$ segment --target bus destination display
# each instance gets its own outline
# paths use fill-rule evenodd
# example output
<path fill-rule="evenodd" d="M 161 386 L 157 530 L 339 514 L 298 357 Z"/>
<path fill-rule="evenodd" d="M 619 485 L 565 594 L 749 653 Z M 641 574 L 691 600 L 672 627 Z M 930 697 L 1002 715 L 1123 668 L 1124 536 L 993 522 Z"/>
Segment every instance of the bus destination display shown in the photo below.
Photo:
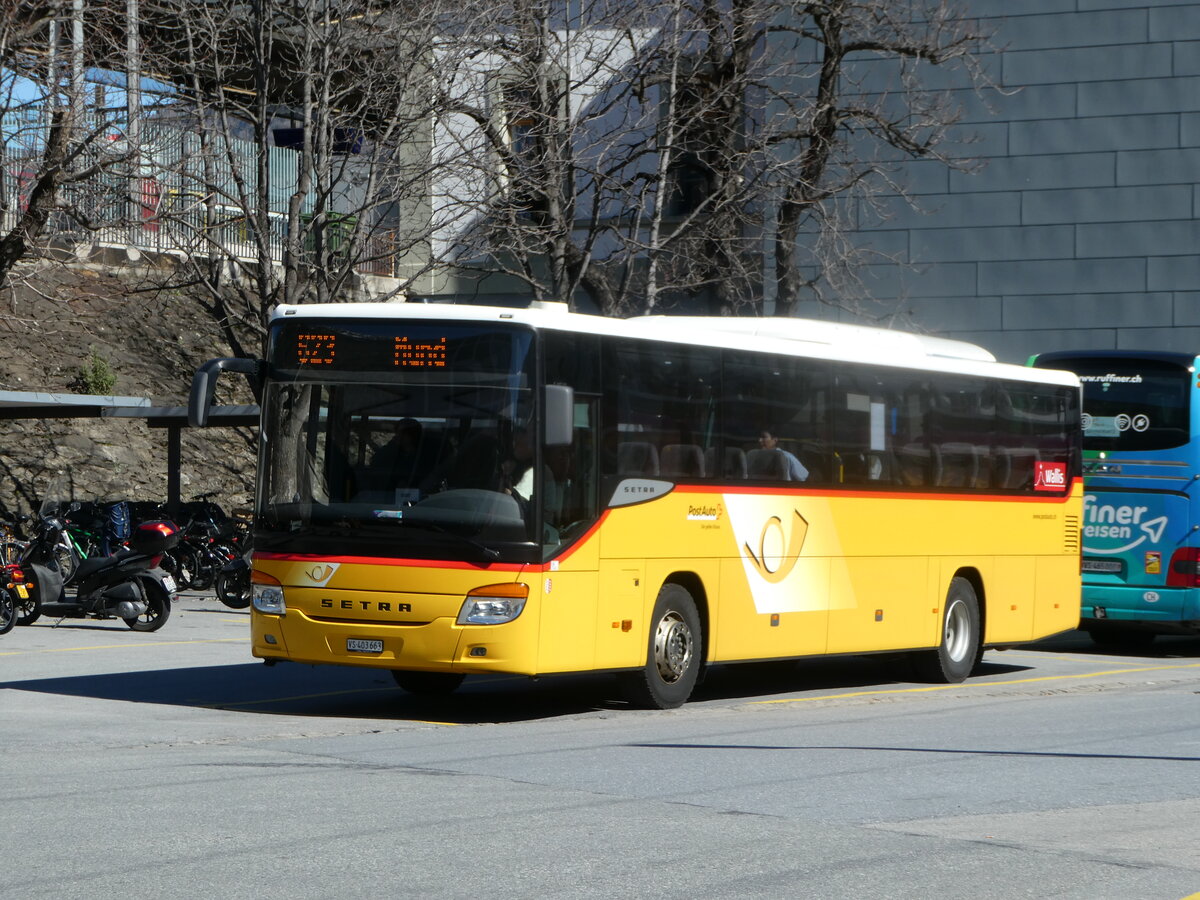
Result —
<path fill-rule="evenodd" d="M 336 352 L 336 336 L 332 334 L 308 333 L 297 333 L 295 345 L 297 364 L 302 366 L 309 365 L 334 365 Z"/>
<path fill-rule="evenodd" d="M 394 338 L 394 353 L 395 365 L 402 368 L 445 368 L 447 359 L 447 342 L 445 336 L 432 340 L 411 340 L 407 335 Z"/>
<path fill-rule="evenodd" d="M 296 366 L 337 366 L 339 337 L 343 338 L 351 357 L 361 357 L 363 351 L 379 346 L 374 340 L 356 341 L 350 336 L 316 331 L 310 332 L 296 332 L 294 340 Z M 443 336 L 432 338 L 418 338 L 403 334 L 391 336 L 392 351 L 390 363 L 392 368 L 413 369 L 438 369 L 447 367 L 447 338 Z M 364 361 L 360 358 L 357 364 L 348 359 L 349 364 L 362 365 Z"/>

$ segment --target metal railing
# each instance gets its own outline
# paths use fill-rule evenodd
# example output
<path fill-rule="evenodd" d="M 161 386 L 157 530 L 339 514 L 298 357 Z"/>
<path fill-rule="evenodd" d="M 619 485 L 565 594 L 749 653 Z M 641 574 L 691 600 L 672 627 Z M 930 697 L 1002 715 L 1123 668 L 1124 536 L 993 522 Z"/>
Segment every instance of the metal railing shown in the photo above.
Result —
<path fill-rule="evenodd" d="M 80 133 L 100 134 L 83 149 L 75 164 L 77 171 L 99 163 L 99 173 L 85 180 L 63 183 L 44 239 L 59 244 L 92 244 L 157 253 L 257 260 L 263 251 L 273 263 L 282 264 L 289 235 L 288 204 L 299 180 L 298 153 L 283 147 L 268 148 L 268 207 L 265 217 L 249 212 L 257 207 L 258 146 L 253 142 L 217 136 L 202 150 L 199 134 L 169 123 L 146 121 L 140 152 L 130 152 L 119 130 L 95 118 Z M 5 234 L 17 225 L 41 170 L 48 127 L 28 110 L 0 117 L 0 228 Z M 335 252 L 347 243 L 355 218 L 326 212 L 320 224 L 312 222 L 314 198 L 310 192 L 301 202 L 302 252 L 313 253 L 318 226 L 325 246 Z M 364 274 L 397 276 L 399 267 L 393 230 L 372 232 L 363 244 L 362 263 L 354 267 Z"/>

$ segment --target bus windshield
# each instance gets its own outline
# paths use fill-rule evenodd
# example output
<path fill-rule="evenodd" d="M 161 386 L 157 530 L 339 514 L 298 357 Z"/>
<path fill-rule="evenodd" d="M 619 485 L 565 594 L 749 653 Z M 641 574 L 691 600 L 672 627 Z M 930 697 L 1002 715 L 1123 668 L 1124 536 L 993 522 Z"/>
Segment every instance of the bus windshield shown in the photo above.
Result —
<path fill-rule="evenodd" d="M 1189 404 L 1191 373 L 1186 367 L 1164 360 L 1128 358 L 1081 358 L 1054 362 L 1055 367 L 1067 368 L 1076 373 L 1083 384 L 1084 402 L 1084 449 L 1094 451 L 1138 452 L 1168 449 L 1186 444 L 1189 440 Z"/>
<path fill-rule="evenodd" d="M 265 441 L 256 510 L 256 539 L 261 550 L 283 542 L 292 550 L 351 553 L 358 556 L 446 558 L 485 562 L 503 558 L 518 562 L 532 553 L 535 512 L 515 489 L 523 470 L 532 466 L 535 447 L 531 332 L 493 326 L 425 323 L 398 328 L 388 321 L 323 324 L 307 320 L 300 326 L 290 322 L 272 331 L 268 354 L 269 374 L 264 403 L 263 433 Z"/>

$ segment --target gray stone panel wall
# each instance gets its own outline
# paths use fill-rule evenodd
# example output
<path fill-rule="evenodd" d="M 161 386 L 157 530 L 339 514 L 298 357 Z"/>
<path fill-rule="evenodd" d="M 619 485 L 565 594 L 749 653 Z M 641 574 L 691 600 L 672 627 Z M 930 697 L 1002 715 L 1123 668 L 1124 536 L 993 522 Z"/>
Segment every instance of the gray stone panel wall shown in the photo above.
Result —
<path fill-rule="evenodd" d="M 1200 351 L 1200 0 L 963 0 L 965 8 L 993 30 L 1000 55 L 985 61 L 1005 92 L 952 91 L 962 104 L 964 133 L 976 133 L 978 142 L 956 148 L 953 155 L 972 155 L 983 164 L 976 172 L 947 171 L 930 162 L 903 164 L 902 177 L 921 210 L 884 197 L 877 210 L 860 209 L 858 240 L 908 263 L 869 265 L 863 279 L 873 298 L 857 317 L 979 342 L 1003 359 L 1022 363 L 1033 352 L 1084 347 Z"/>

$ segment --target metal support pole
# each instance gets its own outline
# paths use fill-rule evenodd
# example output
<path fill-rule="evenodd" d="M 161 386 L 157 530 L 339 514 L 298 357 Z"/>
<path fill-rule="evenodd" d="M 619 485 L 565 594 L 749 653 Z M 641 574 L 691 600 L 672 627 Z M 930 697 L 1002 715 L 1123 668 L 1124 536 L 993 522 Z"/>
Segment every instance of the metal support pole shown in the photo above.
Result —
<path fill-rule="evenodd" d="M 173 517 L 178 516 L 181 503 L 181 440 L 182 428 L 178 425 L 170 425 L 168 429 L 167 480 L 167 504 L 169 513 Z"/>
<path fill-rule="evenodd" d="M 139 0 L 126 0 L 126 114 L 125 133 L 127 150 L 131 155 L 128 195 L 130 200 L 128 220 L 132 237 L 131 244 L 138 244 L 138 228 L 143 211 L 141 207 L 145 201 L 143 188 L 144 162 L 142 151 L 142 114 Z"/>

